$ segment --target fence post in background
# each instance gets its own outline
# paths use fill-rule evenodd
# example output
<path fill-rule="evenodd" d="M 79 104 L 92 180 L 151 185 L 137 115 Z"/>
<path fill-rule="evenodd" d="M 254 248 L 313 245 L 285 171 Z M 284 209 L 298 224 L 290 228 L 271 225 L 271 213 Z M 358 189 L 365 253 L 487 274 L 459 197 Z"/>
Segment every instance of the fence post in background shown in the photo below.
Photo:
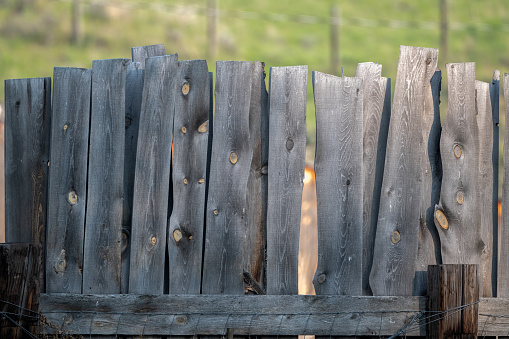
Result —
<path fill-rule="evenodd" d="M 295 66 L 293 67 L 273 67 L 270 71 L 269 86 L 270 90 L 269 97 L 270 112 L 269 133 L 268 203 L 267 216 L 267 294 L 281 295 L 290 294 L 298 294 L 298 251 L 303 183 L 305 164 L 306 129 L 306 107 L 308 66 Z"/>
<path fill-rule="evenodd" d="M 479 144 L 479 171 L 478 175 L 479 185 L 479 199 L 478 212 L 480 215 L 480 235 L 485 247 L 481 252 L 479 265 L 480 275 L 482 279 L 481 294 L 482 297 L 493 297 L 492 284 L 493 225 L 492 202 L 493 194 L 492 195 L 493 186 L 493 170 L 492 155 L 494 138 L 493 137 L 492 110 L 489 89 L 489 84 L 485 82 L 476 81 L 476 116 L 479 132 L 478 142 Z"/>
<path fill-rule="evenodd" d="M 217 4 L 217 0 L 207 0 L 207 57 L 210 59 L 215 59 L 217 52 L 217 23 L 218 19 Z"/>
<path fill-rule="evenodd" d="M 423 129 L 430 124 L 430 114 L 432 121 L 433 111 L 425 108 L 425 101 L 429 86 L 437 65 L 438 53 L 437 49 L 401 46 L 388 139 L 385 172 L 383 181 L 372 268 L 370 276 L 370 285 L 374 295 L 412 295 L 414 282 L 419 239 L 419 226 L 422 218 L 421 199 L 423 188 L 422 179 L 416 182 L 416 178 L 423 178 L 424 162 L 429 161 L 426 157 L 427 140 L 423 140 Z"/>
<path fill-rule="evenodd" d="M 51 161 L 48 194 L 46 257 L 46 293 L 82 293 L 82 284 L 83 252 L 87 187 L 87 173 L 89 137 L 91 85 L 92 70 L 88 69 L 55 67 L 54 72 L 54 80 L 51 147 Z"/>
<path fill-rule="evenodd" d="M 478 266 L 473 264 L 449 264 L 447 265 L 430 265 L 428 268 L 428 299 L 427 310 L 428 312 L 426 333 L 428 338 L 433 339 L 456 338 L 466 339 L 469 338 L 477 338 L 478 330 L 478 326 L 479 290 L 477 270 Z"/>
<path fill-rule="evenodd" d="M 203 294 L 244 294 L 244 288 L 243 265 L 245 228 L 253 225 L 246 225 L 246 200 L 249 174 L 252 161 L 252 149 L 249 132 L 249 114 L 252 83 L 250 62 L 221 61 L 217 62 L 216 83 L 215 92 L 216 104 L 207 207 L 206 216 L 206 232 L 202 287 Z"/>
<path fill-rule="evenodd" d="M 0 338 L 28 338 L 26 331 L 30 332 L 32 335 L 37 336 L 38 326 L 39 297 L 41 290 L 41 282 L 39 278 L 41 274 L 42 267 L 41 263 L 42 245 L 38 244 L 16 243 L 18 244 L 0 244 Z"/>
<path fill-rule="evenodd" d="M 330 37 L 330 49 L 331 74 L 337 75 L 339 73 L 340 57 L 340 45 L 341 23 L 341 18 L 340 7 L 335 4 L 331 4 L 331 10 L 330 25 L 331 23 L 330 30 L 331 28 Z"/>
<path fill-rule="evenodd" d="M 357 64 L 356 77 L 362 78 L 363 98 L 363 190 L 362 263 L 362 284 L 363 294 L 371 295 L 372 291 L 369 285 L 369 275 L 372 267 L 374 242 L 375 239 L 384 166 L 388 131 L 390 119 L 390 80 L 381 77 L 382 65 L 370 62 Z"/>
<path fill-rule="evenodd" d="M 449 98 L 448 113 L 443 127 L 440 146 L 443 168 L 443 179 L 441 192 L 440 203 L 435 209 L 435 223 L 440 235 L 443 264 L 479 264 L 485 247 L 480 228 L 481 217 L 479 201 L 479 133 L 475 109 L 475 63 L 447 64 L 447 71 L 449 82 Z"/>
<path fill-rule="evenodd" d="M 108 294 L 121 292 L 121 254 L 123 186 L 125 132 L 125 95 L 126 71 L 130 59 L 110 59 L 108 60 L 94 60 L 92 71 L 92 85 L 90 139 L 87 196 L 86 225 L 85 230 L 83 277 L 83 293 L 89 293 Z"/>
<path fill-rule="evenodd" d="M 205 194 L 207 182 L 206 177 L 208 142 L 210 127 L 209 115 L 210 103 L 210 85 L 208 67 L 206 60 L 193 60 L 191 61 L 179 61 L 175 92 L 175 111 L 173 131 L 173 156 L 172 165 L 173 187 L 173 203 L 171 216 L 169 222 L 167 241 L 169 260 L 169 294 L 200 294 L 204 238 L 205 234 L 204 230 Z"/>
<path fill-rule="evenodd" d="M 313 83 L 317 123 L 317 132 L 315 166 L 317 195 L 318 239 L 318 265 L 313 281 L 317 295 L 362 295 L 362 280 L 363 182 L 363 88 L 361 78 L 338 77 L 313 71 Z"/>

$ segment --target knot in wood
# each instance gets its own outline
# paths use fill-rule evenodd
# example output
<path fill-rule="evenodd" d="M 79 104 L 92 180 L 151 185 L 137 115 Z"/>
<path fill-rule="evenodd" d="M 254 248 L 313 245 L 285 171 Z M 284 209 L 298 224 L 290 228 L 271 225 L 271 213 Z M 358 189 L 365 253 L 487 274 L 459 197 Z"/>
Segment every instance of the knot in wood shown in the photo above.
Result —
<path fill-rule="evenodd" d="M 230 161 L 232 164 L 236 164 L 238 161 L 238 154 L 235 152 L 231 152 L 230 157 L 229 156 Z"/>
<path fill-rule="evenodd" d="M 182 238 L 182 233 L 179 229 L 175 229 L 173 232 L 173 237 L 176 242 L 179 242 Z"/>
<path fill-rule="evenodd" d="M 394 244 L 396 244 L 400 242 L 401 238 L 401 236 L 399 232 L 397 231 L 393 231 L 391 235 L 391 242 Z"/>
<path fill-rule="evenodd" d="M 449 226 L 448 221 L 444 213 L 440 210 L 436 210 L 435 215 L 435 217 L 437 221 L 442 228 L 447 230 Z"/>
<path fill-rule="evenodd" d="M 185 316 L 179 315 L 181 316 L 176 316 L 175 321 L 177 324 L 182 325 L 186 324 L 187 322 L 187 317 Z"/>
<path fill-rule="evenodd" d="M 217 209 L 216 208 L 213 212 L 213 213 L 216 217 L 219 213 Z"/>
<path fill-rule="evenodd" d="M 185 134 L 187 133 L 187 128 L 184 126 L 182 126 L 181 129 L 182 133 Z"/>
<path fill-rule="evenodd" d="M 198 132 L 203 133 L 207 132 L 208 130 L 208 121 L 205 121 L 205 122 L 201 124 L 198 128 Z"/>
<path fill-rule="evenodd" d="M 77 195 L 75 191 L 71 191 L 68 196 L 68 200 L 71 205 L 72 205 L 76 204 L 77 200 Z"/>
<path fill-rule="evenodd" d="M 462 191 L 458 191 L 456 195 L 457 203 L 461 205 L 464 203 L 464 193 Z"/>
<path fill-rule="evenodd" d="M 286 142 L 286 147 L 288 151 L 292 150 L 294 146 L 294 141 L 290 138 L 288 138 Z"/>
<path fill-rule="evenodd" d="M 198 183 L 201 184 L 205 183 L 205 179 L 203 178 L 202 178 L 198 180 Z"/>
<path fill-rule="evenodd" d="M 182 87 L 182 91 L 183 95 L 187 95 L 189 93 L 190 87 L 188 82 L 187 81 L 185 82 L 184 83 Z"/>
<path fill-rule="evenodd" d="M 460 158 L 462 153 L 461 147 L 459 145 L 455 145 L 453 149 L 454 155 L 457 157 L 455 158 Z"/>
<path fill-rule="evenodd" d="M 183 180 L 184 185 L 187 185 L 188 184 L 188 180 L 189 179 L 185 178 Z"/>
<path fill-rule="evenodd" d="M 326 278 L 326 275 L 322 273 L 322 275 L 321 273 L 318 277 L 318 281 L 320 284 L 324 282 L 325 282 Z"/>
<path fill-rule="evenodd" d="M 154 236 L 152 236 L 151 238 L 151 242 L 154 246 L 157 242 L 157 238 Z"/>

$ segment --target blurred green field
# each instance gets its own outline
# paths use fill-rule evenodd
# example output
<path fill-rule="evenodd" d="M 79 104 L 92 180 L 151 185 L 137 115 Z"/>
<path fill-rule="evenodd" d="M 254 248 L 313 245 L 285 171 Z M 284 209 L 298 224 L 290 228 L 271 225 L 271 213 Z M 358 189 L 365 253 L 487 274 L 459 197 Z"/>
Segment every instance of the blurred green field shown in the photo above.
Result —
<path fill-rule="evenodd" d="M 207 59 L 210 70 L 215 71 L 215 60 L 258 60 L 266 62 L 266 71 L 270 66 L 308 65 L 310 70 L 341 74 L 341 69 L 330 69 L 330 17 L 332 4 L 339 7 L 342 19 L 339 53 L 345 76 L 353 76 L 358 62 L 373 61 L 383 64 L 383 76 L 395 78 L 400 45 L 407 45 L 439 48 L 440 1 L 394 0 L 390 1 L 372 0 L 341 1 L 267 0 L 248 1 L 218 0 L 217 37 L 217 55 L 207 58 L 207 0 L 81 0 L 83 11 L 83 36 L 80 45 L 71 44 L 72 0 L 0 0 L 0 79 L 51 76 L 54 66 L 68 66 L 91 67 L 93 59 L 130 57 L 130 47 L 164 43 L 168 53 L 179 53 L 179 59 Z M 450 28 L 448 36 L 448 61 L 440 57 L 439 67 L 445 70 L 445 62 L 476 61 L 477 80 L 490 81 L 495 67 L 503 73 L 509 69 L 508 37 L 509 29 L 509 2 L 497 0 L 470 1 L 466 0 L 448 0 L 448 19 Z M 308 79 L 308 143 L 313 145 L 315 121 L 310 78 Z M 447 80 L 444 73 L 442 112 L 446 106 Z M 4 85 L 2 80 L 0 88 L 3 94 Z"/>

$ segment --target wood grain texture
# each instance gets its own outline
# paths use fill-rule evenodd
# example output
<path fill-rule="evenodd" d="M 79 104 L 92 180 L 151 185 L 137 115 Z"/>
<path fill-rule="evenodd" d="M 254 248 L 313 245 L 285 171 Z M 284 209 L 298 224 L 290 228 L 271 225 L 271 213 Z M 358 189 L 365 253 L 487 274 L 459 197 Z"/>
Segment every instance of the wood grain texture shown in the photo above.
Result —
<path fill-rule="evenodd" d="M 435 118 L 434 109 L 435 111 L 434 101 L 430 79 L 429 83 L 424 83 L 424 110 L 423 119 L 421 127 L 422 139 L 424 144 L 421 162 L 421 177 L 420 181 L 421 185 L 419 217 L 418 248 L 413 285 L 413 295 L 426 295 L 427 291 L 427 269 L 429 265 L 436 265 L 435 248 L 432 234 L 428 228 L 426 219 L 427 211 L 430 207 L 430 199 L 432 195 L 432 173 L 431 164 L 429 160 L 430 147 L 439 147 L 439 144 L 430 143 L 430 136 L 433 124 L 435 123 Z"/>
<path fill-rule="evenodd" d="M 361 78 L 338 77 L 313 71 L 313 84 L 315 99 L 317 131 L 315 165 L 317 200 L 318 234 L 318 265 L 313 281 L 317 294 L 362 295 L 362 267 L 363 205 L 363 82 Z"/>
<path fill-rule="evenodd" d="M 46 290 L 49 294 L 53 292 L 82 293 L 82 287 L 83 251 L 84 241 L 87 186 L 87 174 L 92 73 L 91 69 L 69 68 L 61 68 L 55 67 L 53 81 L 53 98 L 52 126 L 48 197 L 46 257 Z"/>
<path fill-rule="evenodd" d="M 202 293 L 207 294 L 244 294 L 243 272 L 244 252 L 243 248 L 246 223 L 247 186 L 253 153 L 250 141 L 249 128 L 249 112 L 251 96 L 251 62 L 242 62 L 225 61 L 217 63 L 215 95 L 216 101 L 214 128 L 206 218 L 206 232 L 202 287 Z"/>
<path fill-rule="evenodd" d="M 357 64 L 356 77 L 362 78 L 363 95 L 363 197 L 362 260 L 362 286 L 364 294 L 371 294 L 371 290 L 369 286 L 369 276 L 373 260 L 373 252 L 378 216 L 379 202 L 381 190 L 381 181 L 377 176 L 377 165 L 380 166 L 380 162 L 379 158 L 383 156 L 382 164 L 385 160 L 387 134 L 384 135 L 384 123 L 388 127 L 389 121 L 381 121 L 390 117 L 390 111 L 388 111 L 389 116 L 383 116 L 387 89 L 388 89 L 390 93 L 390 86 L 387 88 L 388 78 L 381 78 L 382 65 L 370 62 Z M 388 99 L 390 105 L 390 95 Z"/>
<path fill-rule="evenodd" d="M 509 171 L 505 169 L 504 173 L 502 188 L 502 223 L 500 226 L 500 251 L 498 277 L 498 288 L 497 297 L 509 298 Z M 509 121 L 509 74 L 505 73 L 503 77 L 503 85 L 505 108 L 505 117 L 506 121 Z M 504 168 L 509 170 L 509 147 L 505 147 L 503 151 L 503 162 Z M 505 124 L 504 145 L 509 145 L 509 124 Z"/>
<path fill-rule="evenodd" d="M 479 198 L 480 228 L 481 238 L 484 244 L 484 248 L 481 253 L 480 264 L 479 270 L 482 282 L 481 289 L 481 295 L 484 297 L 493 297 L 492 286 L 493 222 L 492 204 L 493 179 L 493 165 L 492 161 L 493 141 L 493 123 L 492 110 L 488 83 L 476 81 L 476 115 L 479 132 L 479 172 L 478 176 L 479 184 Z"/>
<path fill-rule="evenodd" d="M 305 159 L 306 130 L 307 66 L 294 66 L 292 67 L 274 67 L 270 69 L 269 114 L 270 118 L 269 125 L 268 207 L 267 212 L 267 294 L 298 294 L 298 254 L 299 232 Z"/>
<path fill-rule="evenodd" d="M 39 309 L 39 298 L 42 287 L 41 282 L 39 278 L 42 271 L 41 259 L 43 248 L 42 244 L 38 244 L 16 243 L 18 244 L 0 244 L 0 311 L 2 315 L 0 318 L 0 338 L 29 338 L 23 331 L 23 329 L 28 330 L 30 333 L 37 334 L 39 329 L 38 324 L 39 320 L 37 316 Z"/>
<path fill-rule="evenodd" d="M 158 56 L 162 56 L 166 55 L 165 48 L 163 44 L 158 44 L 154 45 L 151 45 L 135 47 L 131 48 L 132 56 L 132 62 L 141 62 L 141 68 L 145 70 L 145 62 L 146 58 Z"/>
<path fill-rule="evenodd" d="M 120 271 L 121 267 L 122 208 L 124 159 L 125 125 L 125 98 L 126 70 L 130 59 L 112 59 L 108 60 L 94 60 L 92 71 L 92 90 L 89 158 L 84 255 L 83 278 L 83 293 L 120 293 L 121 289 Z"/>
<path fill-rule="evenodd" d="M 438 53 L 436 49 L 401 46 L 387 147 L 386 163 L 382 189 L 374 253 L 373 267 L 370 276 L 370 284 L 374 295 L 408 295 L 412 294 L 418 244 L 422 185 L 415 180 L 422 176 L 424 158 L 426 143 L 423 139 L 424 114 L 430 113 L 424 107 L 426 89 L 436 68 Z"/>
<path fill-rule="evenodd" d="M 147 58 L 140 119 L 133 201 L 133 216 L 131 244 L 129 286 L 129 293 L 148 294 L 162 294 L 164 290 L 164 272 L 167 229 L 169 187 L 171 160 L 171 143 L 173 132 L 174 108 L 178 62 L 176 54 L 167 56 Z"/>
<path fill-rule="evenodd" d="M 139 335 L 143 330 L 144 335 L 224 335 L 227 328 L 232 328 L 235 335 L 284 335 L 313 334 L 325 336 L 336 335 L 393 335 L 420 311 L 424 311 L 426 306 L 426 297 L 374 297 L 332 296 L 245 296 L 223 295 L 219 296 L 207 295 L 161 295 L 157 296 L 139 295 L 98 295 L 42 294 L 41 299 L 41 312 L 57 326 L 61 325 L 69 331 L 80 333 L 104 334 Z M 426 335 L 422 326 L 420 330 L 408 333 L 414 335 Z"/>
<path fill-rule="evenodd" d="M 192 61 L 179 61 L 176 84 L 174 125 L 173 130 L 173 162 L 172 166 L 173 186 L 173 205 L 167 237 L 169 260 L 169 288 L 170 294 L 199 294 L 201 287 L 201 278 L 204 240 L 206 172 L 209 130 L 210 86 L 208 67 L 205 60 L 196 60 Z"/>
<path fill-rule="evenodd" d="M 256 60 L 251 66 L 252 71 L 251 76 L 252 85 L 249 116 L 250 140 L 253 154 L 248 182 L 246 215 L 247 223 L 244 248 L 245 252 L 243 268 L 247 292 L 256 294 L 265 293 L 266 265 L 265 255 L 266 251 L 266 244 L 267 192 L 267 183 L 268 143 L 269 139 L 267 126 L 268 122 L 268 95 L 265 84 L 264 64 Z"/>
<path fill-rule="evenodd" d="M 479 204 L 479 133 L 475 111 L 475 63 L 465 63 L 463 64 L 448 64 L 447 69 L 449 84 L 449 109 L 443 128 L 440 146 L 443 166 L 443 180 L 441 193 L 440 204 L 436 209 L 442 211 L 448 221 L 448 228 L 445 229 L 435 222 L 440 235 L 443 264 L 479 264 L 485 245 L 481 236 Z"/>
<path fill-rule="evenodd" d="M 14 79 L 5 81 L 5 224 L 5 239 L 7 243 L 20 242 L 45 243 L 46 223 L 46 199 L 47 191 L 51 111 L 51 78 L 32 78 L 30 79 Z"/>

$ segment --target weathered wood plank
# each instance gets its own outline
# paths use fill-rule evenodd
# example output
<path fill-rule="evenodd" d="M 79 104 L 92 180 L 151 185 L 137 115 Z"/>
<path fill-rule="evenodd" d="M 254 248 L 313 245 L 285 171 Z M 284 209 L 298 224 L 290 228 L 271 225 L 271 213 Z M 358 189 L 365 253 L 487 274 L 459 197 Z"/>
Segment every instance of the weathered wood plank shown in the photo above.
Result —
<path fill-rule="evenodd" d="M 443 166 L 443 181 L 440 201 L 440 205 L 435 208 L 435 222 L 440 235 L 443 264 L 479 264 L 485 245 L 481 237 L 479 203 L 479 134 L 475 111 L 475 63 L 464 63 L 462 64 L 447 64 L 447 70 L 449 81 L 449 110 L 443 128 L 440 146 Z"/>
<path fill-rule="evenodd" d="M 46 256 L 46 289 L 48 293 L 56 292 L 81 293 L 82 287 L 83 252 L 85 225 L 85 219 L 87 188 L 87 175 L 92 71 L 88 69 L 55 67 L 54 72 L 53 83 L 54 87 L 53 98 L 51 147 L 51 161 L 49 171 Z"/>
<path fill-rule="evenodd" d="M 388 140 L 385 171 L 383 182 L 372 269 L 370 276 L 370 284 L 374 295 L 412 295 L 418 244 L 422 185 L 414 180 L 422 176 L 426 142 L 422 140 L 424 121 L 424 115 L 433 113 L 423 109 L 426 91 L 437 64 L 438 51 L 435 49 L 401 46 Z"/>
<path fill-rule="evenodd" d="M 209 129 L 210 85 L 208 67 L 205 60 L 195 60 L 193 61 L 179 61 L 176 84 L 174 125 L 173 130 L 173 162 L 172 166 L 173 186 L 173 205 L 171 217 L 169 221 L 168 245 L 169 263 L 169 293 L 188 294 L 199 294 L 201 287 L 201 278 L 203 254 L 206 174 Z"/>
<path fill-rule="evenodd" d="M 270 69 L 269 116 L 269 136 L 268 200 L 267 219 L 267 294 L 298 294 L 298 249 L 302 191 L 303 185 L 305 158 L 306 130 L 307 66 L 295 66 L 293 67 L 274 67 Z"/>
<path fill-rule="evenodd" d="M 18 243 L 16 244 L 0 244 L 0 338 L 28 338 L 27 334 L 23 330 L 23 329 L 28 331 L 34 335 L 38 334 L 39 327 L 38 326 L 39 296 L 42 288 L 40 278 L 42 267 L 41 258 L 43 247 L 41 244 L 37 244 Z"/>
<path fill-rule="evenodd" d="M 145 70 L 145 60 L 150 57 L 161 56 L 167 55 L 166 54 L 165 48 L 163 44 L 152 45 L 135 47 L 131 48 L 132 54 L 132 62 L 141 62 L 141 68 Z"/>
<path fill-rule="evenodd" d="M 91 120 L 90 135 L 86 222 L 85 233 L 83 277 L 83 293 L 120 293 L 122 211 L 125 128 L 125 97 L 126 71 L 129 59 L 111 59 L 93 61 L 92 76 Z"/>
<path fill-rule="evenodd" d="M 41 312 L 54 324 L 73 332 L 99 334 L 139 335 L 142 331 L 147 335 L 224 335 L 227 328 L 233 328 L 236 335 L 283 335 L 312 334 L 325 336 L 334 335 L 393 335 L 420 311 L 424 311 L 426 306 L 426 297 L 299 296 L 301 295 L 285 296 L 184 295 L 161 295 L 157 296 L 139 295 L 98 295 L 42 294 L 41 299 Z M 421 331 L 412 332 L 408 335 L 426 335 L 421 327 Z"/>
<path fill-rule="evenodd" d="M 493 170 L 492 156 L 493 146 L 493 123 L 492 110 L 488 83 L 477 81 L 475 82 L 476 90 L 476 115 L 479 133 L 478 141 L 479 143 L 479 172 L 478 176 L 479 184 L 479 203 L 478 212 L 480 215 L 480 232 L 481 238 L 484 244 L 484 248 L 481 253 L 479 270 L 482 281 L 481 290 L 482 297 L 493 297 L 492 286 L 493 222 L 493 216 L 492 212 Z"/>
<path fill-rule="evenodd" d="M 256 294 L 265 293 L 266 265 L 265 259 L 267 235 L 266 221 L 267 215 L 267 176 L 268 152 L 263 150 L 268 148 L 268 130 L 266 125 L 268 121 L 268 95 L 265 84 L 264 64 L 256 60 L 251 67 L 252 71 L 251 76 L 252 84 L 249 119 L 250 139 L 253 155 L 249 174 L 246 203 L 247 203 L 246 213 L 247 225 L 244 237 L 245 241 L 244 245 L 245 253 L 243 267 L 247 292 Z"/>
<path fill-rule="evenodd" d="M 382 65 L 370 62 L 357 64 L 356 76 L 363 80 L 363 156 L 363 204 L 362 269 L 362 288 L 364 294 L 371 294 L 371 290 L 369 286 L 369 276 L 373 259 L 373 252 L 381 189 L 381 179 L 377 178 L 378 172 L 377 166 L 385 162 L 385 152 L 390 114 L 390 110 L 386 112 L 389 116 L 383 116 L 387 89 L 390 93 L 390 86 L 387 78 L 381 78 Z M 383 154 L 383 161 L 378 160 Z M 385 123 L 388 129 L 383 129 Z M 388 99 L 390 105 L 390 95 Z M 388 121 L 382 121 L 383 118 Z M 383 170 L 381 174 L 383 177 Z"/>
<path fill-rule="evenodd" d="M 318 238 L 318 265 L 313 282 L 317 294 L 362 295 L 362 267 L 363 201 L 363 83 L 361 78 L 338 77 L 318 72 L 313 72 L 313 84 L 315 100 L 317 131 L 315 163 L 317 198 Z"/>
<path fill-rule="evenodd" d="M 509 297 L 509 169 L 509 147 L 505 146 L 503 152 L 504 174 L 502 188 L 502 202 L 503 206 L 502 213 L 502 223 L 500 229 L 500 249 L 498 277 L 498 288 L 497 297 L 501 297 L 505 298 Z M 503 85 L 505 108 L 505 117 L 506 121 L 509 121 L 509 73 L 505 73 L 503 77 Z M 505 123 L 504 145 L 509 145 L 509 123 Z"/>
<path fill-rule="evenodd" d="M 495 69 L 492 80 L 489 86 L 490 90 L 490 98 L 492 110 L 493 136 L 493 148 L 492 153 L 493 175 L 492 206 L 493 229 L 492 246 L 492 293 L 495 298 L 497 295 L 498 277 L 499 245 L 499 208 L 498 204 L 499 200 L 499 149 L 500 145 L 499 134 L 499 106 L 500 96 L 499 92 L 500 80 L 500 71 Z"/>
<path fill-rule="evenodd" d="M 164 273 L 168 212 L 168 205 L 171 159 L 171 143 L 173 132 L 174 110 L 174 100 L 176 89 L 176 79 L 178 68 L 177 55 L 147 58 L 146 63 L 137 151 L 133 203 L 133 217 L 132 221 L 129 287 L 129 293 L 162 294 L 164 289 Z"/>
<path fill-rule="evenodd" d="M 46 223 L 46 203 L 49 153 L 51 102 L 51 78 L 32 78 L 30 79 L 17 79 L 5 80 L 5 205 L 5 238 L 6 242 L 18 242 L 45 243 Z"/>
<path fill-rule="evenodd" d="M 251 94 L 251 62 L 242 62 L 225 61 L 217 63 L 215 96 L 216 103 L 209 186 L 206 216 L 206 233 L 202 288 L 204 294 L 244 294 L 243 267 L 243 247 L 244 241 L 247 186 L 252 159 L 253 150 L 250 144 L 249 127 L 249 113 Z"/>

